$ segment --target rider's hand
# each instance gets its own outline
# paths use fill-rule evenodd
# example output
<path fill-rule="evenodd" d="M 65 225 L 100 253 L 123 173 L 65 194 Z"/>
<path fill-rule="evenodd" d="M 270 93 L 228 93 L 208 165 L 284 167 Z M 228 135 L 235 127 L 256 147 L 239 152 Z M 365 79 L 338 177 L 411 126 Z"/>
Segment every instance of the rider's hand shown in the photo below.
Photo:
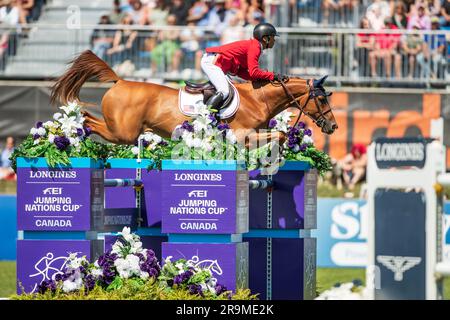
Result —
<path fill-rule="evenodd" d="M 287 77 L 279 73 L 276 73 L 275 72 L 273 81 L 284 82 L 284 81 Z"/>

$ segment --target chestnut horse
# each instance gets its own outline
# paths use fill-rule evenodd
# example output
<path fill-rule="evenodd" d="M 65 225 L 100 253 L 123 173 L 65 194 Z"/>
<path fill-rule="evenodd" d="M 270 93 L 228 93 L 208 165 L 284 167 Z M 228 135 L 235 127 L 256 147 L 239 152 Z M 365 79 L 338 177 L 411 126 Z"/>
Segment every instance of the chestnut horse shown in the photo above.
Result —
<path fill-rule="evenodd" d="M 52 89 L 51 99 L 52 103 L 59 102 L 66 104 L 71 101 L 79 101 L 79 93 L 83 83 L 94 77 L 103 82 L 112 82 L 116 83 L 102 97 L 102 111 L 104 120 L 95 117 L 88 112 L 84 111 L 86 125 L 90 127 L 94 133 L 113 143 L 122 144 L 133 144 L 141 133 L 145 131 L 151 131 L 165 138 L 170 138 L 172 133 L 176 126 L 189 119 L 178 110 L 178 90 L 157 84 L 128 81 L 119 78 L 109 66 L 88 49 L 82 53 L 73 61 L 69 70 L 58 79 Z M 303 113 L 311 118 L 321 128 L 323 133 L 332 134 L 337 127 L 335 119 L 327 100 L 328 94 L 323 87 L 324 77 L 320 80 L 309 80 L 294 78 L 289 78 L 282 83 L 278 82 L 260 81 L 235 84 L 240 96 L 240 106 L 234 116 L 225 120 L 235 132 L 240 132 L 236 135 L 239 141 L 246 136 L 247 132 L 268 127 L 269 120 L 290 106 L 297 106 Z M 283 139 L 284 135 L 280 133 L 256 133 L 256 140 Z"/>

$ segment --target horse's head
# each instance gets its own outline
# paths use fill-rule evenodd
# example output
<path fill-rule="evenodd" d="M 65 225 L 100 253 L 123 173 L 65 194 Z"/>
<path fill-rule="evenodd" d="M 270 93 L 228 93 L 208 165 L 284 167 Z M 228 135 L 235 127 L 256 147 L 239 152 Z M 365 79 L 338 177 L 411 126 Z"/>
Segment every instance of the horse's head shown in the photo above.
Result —
<path fill-rule="evenodd" d="M 327 98 L 333 93 L 326 91 L 323 85 L 328 76 L 325 76 L 317 80 L 313 79 L 306 80 L 307 88 L 305 92 L 305 79 L 295 78 L 285 79 L 282 84 L 289 99 L 289 107 L 295 107 L 299 109 L 300 115 L 304 114 L 310 118 L 315 122 L 317 126 L 321 128 L 321 131 L 327 134 L 332 134 L 338 127 L 330 105 Z"/>

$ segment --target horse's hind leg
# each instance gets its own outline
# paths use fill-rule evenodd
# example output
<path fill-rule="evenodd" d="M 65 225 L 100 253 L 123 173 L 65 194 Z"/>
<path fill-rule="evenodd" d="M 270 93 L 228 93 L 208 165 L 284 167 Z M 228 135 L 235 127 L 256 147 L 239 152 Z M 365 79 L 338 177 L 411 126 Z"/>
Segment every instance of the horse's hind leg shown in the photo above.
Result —
<path fill-rule="evenodd" d="M 103 138 L 108 141 L 116 144 L 120 144 L 121 143 L 120 139 L 113 134 L 109 129 L 107 125 L 104 120 L 98 118 L 86 111 L 82 111 L 83 115 L 85 118 L 85 126 L 89 127 L 92 131 L 92 132 L 97 134 L 101 136 Z"/>

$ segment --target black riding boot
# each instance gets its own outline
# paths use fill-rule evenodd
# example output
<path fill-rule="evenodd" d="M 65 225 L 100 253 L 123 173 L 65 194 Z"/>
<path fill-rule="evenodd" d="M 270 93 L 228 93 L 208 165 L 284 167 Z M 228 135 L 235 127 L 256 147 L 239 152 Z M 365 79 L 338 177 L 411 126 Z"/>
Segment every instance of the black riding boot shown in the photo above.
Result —
<path fill-rule="evenodd" d="M 207 106 L 211 106 L 212 109 L 220 110 L 221 107 L 224 100 L 224 97 L 222 92 L 217 92 L 212 96 L 210 97 L 206 103 Z"/>

